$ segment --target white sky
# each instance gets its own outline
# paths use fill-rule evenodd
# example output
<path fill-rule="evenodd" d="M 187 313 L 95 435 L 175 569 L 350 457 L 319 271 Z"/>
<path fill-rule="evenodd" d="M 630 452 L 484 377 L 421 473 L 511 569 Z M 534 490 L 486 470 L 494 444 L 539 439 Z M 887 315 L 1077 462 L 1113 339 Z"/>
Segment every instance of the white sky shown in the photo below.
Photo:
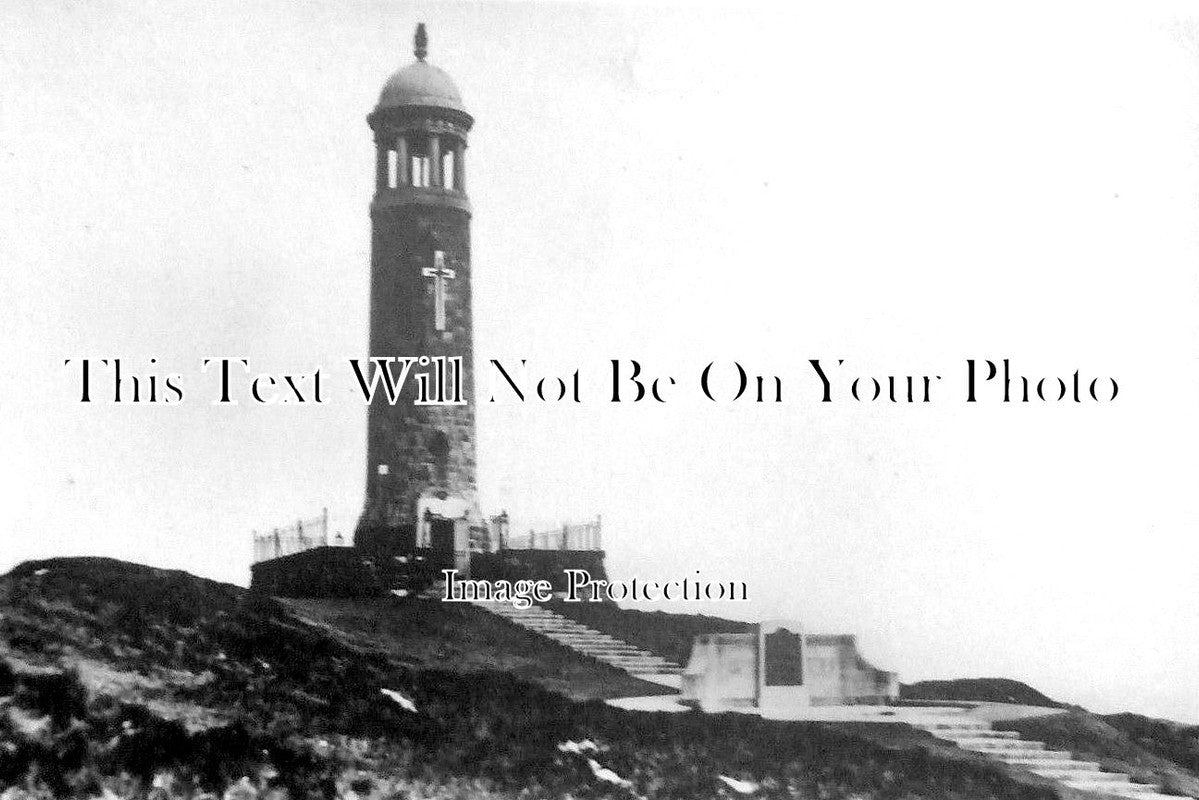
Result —
<path fill-rule="evenodd" d="M 470 156 L 477 358 L 528 359 L 536 372 L 580 368 L 589 400 L 578 406 L 492 406 L 479 409 L 481 491 L 487 511 L 507 507 L 521 527 L 603 514 L 611 572 L 663 580 L 691 575 L 748 581 L 753 604 L 688 609 L 742 617 L 793 615 L 813 630 L 858 633 L 867 657 L 904 678 L 1007 675 L 1100 711 L 1127 709 L 1199 722 L 1199 456 L 1196 265 L 1199 254 L 1199 50 L 1195 25 L 1172 6 L 1131 4 L 633 6 L 353 2 L 5 2 L 0 12 L 0 261 L 4 295 L 0 569 L 31 557 L 94 552 L 246 583 L 251 531 L 330 509 L 335 529 L 351 532 L 361 500 L 366 422 L 343 359 L 366 355 L 372 141 L 365 120 L 387 75 L 410 59 L 413 23 L 429 23 L 432 61 L 454 75 L 477 121 Z M 962 404 L 965 358 L 1009 358 L 1024 375 L 1117 376 L 1122 394 L 1109 406 Z M 263 371 L 325 369 L 329 398 L 321 407 L 213 408 L 200 357 L 239 354 Z M 184 373 L 183 406 L 80 405 L 64 357 L 122 357 L 128 369 Z M 819 404 L 807 358 L 846 359 L 847 375 L 943 374 L 945 385 L 933 405 Z M 785 378 L 783 406 L 714 405 L 696 400 L 695 375 L 714 358 Z M 684 383 L 664 407 L 604 404 L 599 384 L 611 357 L 633 358 Z"/>

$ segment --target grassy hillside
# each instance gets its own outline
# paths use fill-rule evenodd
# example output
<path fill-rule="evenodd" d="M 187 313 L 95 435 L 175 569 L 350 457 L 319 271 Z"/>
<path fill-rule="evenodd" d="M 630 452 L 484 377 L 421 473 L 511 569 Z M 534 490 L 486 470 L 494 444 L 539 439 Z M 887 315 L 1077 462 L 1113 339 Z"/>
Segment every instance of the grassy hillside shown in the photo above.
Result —
<path fill-rule="evenodd" d="M 1199 773 L 1199 726 L 1190 726 L 1129 713 L 1105 715 L 1103 720 L 1148 752 L 1171 761 L 1195 773 Z"/>
<path fill-rule="evenodd" d="M 1060 708 L 1064 706 L 1024 683 L 1014 680 L 999 678 L 979 678 L 973 679 L 933 680 L 906 684 L 901 687 L 901 699 L 910 700 L 969 701 L 1010 703 L 1014 704 Z"/>
<path fill-rule="evenodd" d="M 291 599 L 279 601 L 298 618 L 323 628 L 346 642 L 385 653 L 396 663 L 412 668 L 434 668 L 469 673 L 496 669 L 578 700 L 670 693 L 664 686 L 635 679 L 623 671 L 581 655 L 481 609 L 465 604 L 449 604 L 434 600 L 397 600 L 389 598 L 374 600 Z"/>
<path fill-rule="evenodd" d="M 230 790 L 229 799 L 318 797 L 491 798 L 685 798 L 729 796 L 719 774 L 760 783 L 756 798 L 1020 798 L 1050 800 L 1052 792 L 975 758 L 942 758 L 936 747 L 912 746 L 910 735 L 889 745 L 821 726 L 767 721 L 743 715 L 641 714 L 618 711 L 597 701 L 578 702 L 501 671 L 431 669 L 425 655 L 379 650 L 349 634 L 305 623 L 284 606 L 184 574 L 95 559 L 61 559 L 22 565 L 0 581 L 0 655 L 0 787 L 14 787 L 5 800 L 50 796 L 198 797 Z M 598 780 L 584 759 L 556 747 L 565 740 L 592 739 L 599 747 L 593 758 L 632 783 L 627 788 Z M 383 688 L 413 703 L 413 712 L 384 694 Z M 406 635 L 402 626 L 393 630 L 397 645 Z M 463 642 L 487 635 L 466 631 Z"/>

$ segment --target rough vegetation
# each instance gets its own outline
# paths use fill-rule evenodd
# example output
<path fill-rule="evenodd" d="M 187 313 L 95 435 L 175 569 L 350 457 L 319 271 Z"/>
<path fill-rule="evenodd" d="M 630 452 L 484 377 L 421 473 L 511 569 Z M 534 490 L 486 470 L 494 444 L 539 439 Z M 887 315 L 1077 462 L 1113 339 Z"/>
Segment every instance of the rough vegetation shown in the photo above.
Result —
<path fill-rule="evenodd" d="M 1064 704 L 1054 701 L 1035 689 L 1022 682 L 1000 678 L 978 678 L 976 679 L 932 680 L 903 685 L 901 689 L 901 698 L 907 700 L 924 700 L 993 702 L 1056 708 L 1063 708 Z"/>
<path fill-rule="evenodd" d="M 1199 725 L 1190 726 L 1129 713 L 1105 715 L 1103 720 L 1146 751 L 1158 757 L 1165 758 L 1194 773 L 1199 773 Z"/>
<path fill-rule="evenodd" d="M 397 663 L 414 668 L 438 668 L 464 672 L 498 670 L 578 700 L 658 694 L 669 692 L 665 687 L 633 678 L 626 672 L 583 656 L 483 610 L 467 604 L 445 604 L 438 601 L 397 601 L 391 597 L 371 600 L 282 600 L 288 610 L 303 620 L 322 627 L 348 643 L 387 653 Z"/>
<path fill-rule="evenodd" d="M 0 581 L 0 794 L 7 800 L 31 797 L 175 798 L 222 797 L 226 800 L 322 798 L 694 798 L 735 796 L 721 776 L 754 784 L 755 798 L 1052 798 L 1045 786 L 1018 782 L 1000 768 L 976 759 L 942 757 L 936 747 L 919 747 L 902 737 L 891 744 L 816 725 L 766 721 L 744 715 L 642 714 L 619 711 L 595 700 L 581 703 L 501 671 L 454 672 L 434 669 L 302 620 L 276 602 L 184 574 L 97 559 L 61 559 L 22 565 Z M 559 745 L 590 740 L 587 755 L 562 750 Z"/>

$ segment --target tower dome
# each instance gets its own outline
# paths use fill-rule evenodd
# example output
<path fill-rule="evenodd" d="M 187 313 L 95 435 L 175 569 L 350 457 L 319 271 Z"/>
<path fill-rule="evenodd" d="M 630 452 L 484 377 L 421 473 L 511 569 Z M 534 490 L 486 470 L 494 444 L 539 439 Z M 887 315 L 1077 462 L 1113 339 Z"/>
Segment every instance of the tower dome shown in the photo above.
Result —
<path fill-rule="evenodd" d="M 465 113 L 460 93 L 454 82 L 446 72 L 426 62 L 427 48 L 427 35 L 423 23 L 417 26 L 414 51 L 417 60 L 393 74 L 384 85 L 376 110 L 416 106 L 452 109 Z"/>

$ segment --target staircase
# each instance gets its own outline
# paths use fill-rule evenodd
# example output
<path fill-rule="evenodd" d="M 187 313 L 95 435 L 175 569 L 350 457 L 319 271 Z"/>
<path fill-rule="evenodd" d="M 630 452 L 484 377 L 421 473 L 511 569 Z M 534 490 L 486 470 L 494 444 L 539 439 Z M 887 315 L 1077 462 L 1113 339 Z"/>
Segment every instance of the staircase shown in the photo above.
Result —
<path fill-rule="evenodd" d="M 1130 798 L 1137 800 L 1179 800 L 1179 798 L 1161 793 L 1157 785 L 1132 783 L 1127 774 L 1102 771 L 1098 763 L 1076 759 L 1071 752 L 1048 750 L 1043 742 L 1022 740 L 1017 732 L 993 730 L 990 723 L 982 720 L 940 720 L 916 725 L 939 738 L 956 743 L 960 748 L 985 755 L 993 759 L 1061 783 L 1075 790 L 1111 797 Z"/>
<path fill-rule="evenodd" d="M 679 665 L 616 638 L 600 632 L 543 607 L 533 605 L 526 609 L 515 608 L 511 603 L 474 601 L 474 605 L 506 619 L 514 624 L 549 638 L 577 652 L 635 675 L 658 674 L 680 674 L 683 669 Z"/>

